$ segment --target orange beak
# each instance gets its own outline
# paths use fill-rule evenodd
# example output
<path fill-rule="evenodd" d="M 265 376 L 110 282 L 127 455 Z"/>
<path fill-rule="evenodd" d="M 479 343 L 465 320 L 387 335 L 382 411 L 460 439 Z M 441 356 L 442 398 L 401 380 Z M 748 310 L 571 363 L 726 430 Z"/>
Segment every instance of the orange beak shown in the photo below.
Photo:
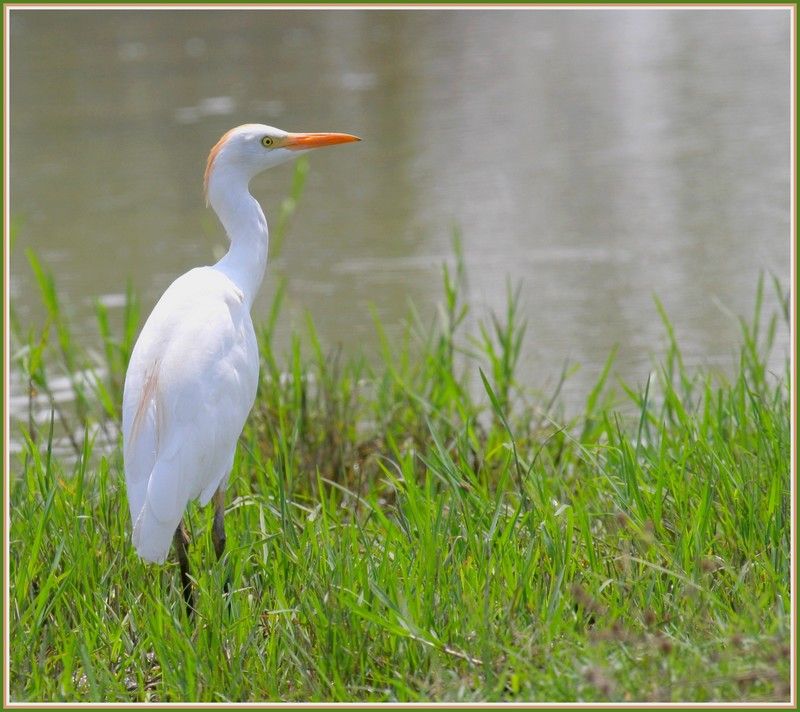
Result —
<path fill-rule="evenodd" d="M 283 147 L 292 150 L 304 150 L 350 142 L 361 141 L 359 137 L 353 135 L 341 133 L 290 133 L 284 140 Z"/>

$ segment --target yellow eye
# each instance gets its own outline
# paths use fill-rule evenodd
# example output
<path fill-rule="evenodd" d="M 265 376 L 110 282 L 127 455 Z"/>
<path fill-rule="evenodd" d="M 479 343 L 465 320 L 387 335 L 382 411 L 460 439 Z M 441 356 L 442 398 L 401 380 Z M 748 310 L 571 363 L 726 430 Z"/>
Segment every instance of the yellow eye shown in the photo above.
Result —
<path fill-rule="evenodd" d="M 274 139 L 268 136 L 266 136 L 261 139 L 262 146 L 267 147 L 272 147 L 274 143 Z"/>

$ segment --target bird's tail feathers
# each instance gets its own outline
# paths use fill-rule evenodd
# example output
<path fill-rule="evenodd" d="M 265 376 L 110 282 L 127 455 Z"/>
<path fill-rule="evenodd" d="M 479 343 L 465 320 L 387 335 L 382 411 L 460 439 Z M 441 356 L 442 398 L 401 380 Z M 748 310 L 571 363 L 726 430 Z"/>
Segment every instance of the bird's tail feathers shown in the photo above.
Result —
<path fill-rule="evenodd" d="M 148 482 L 147 491 L 143 505 L 135 520 L 132 539 L 139 556 L 147 562 L 163 563 L 167 556 L 176 530 L 179 525 L 189 498 L 180 492 L 180 478 L 176 475 L 180 470 L 175 461 L 158 461 L 154 467 Z"/>
<path fill-rule="evenodd" d="M 153 563 L 163 563 L 166 559 L 176 530 L 180 522 L 180 517 L 174 522 L 164 522 L 155 517 L 151 505 L 146 501 L 134 525 L 132 540 L 137 553 L 143 560 Z"/>

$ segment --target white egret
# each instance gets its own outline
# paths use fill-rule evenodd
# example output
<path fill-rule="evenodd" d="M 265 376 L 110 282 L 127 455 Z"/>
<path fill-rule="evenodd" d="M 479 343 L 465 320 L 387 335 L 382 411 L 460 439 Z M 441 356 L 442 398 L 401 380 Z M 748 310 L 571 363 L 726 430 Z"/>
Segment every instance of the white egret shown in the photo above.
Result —
<path fill-rule="evenodd" d="M 202 506 L 213 500 L 214 510 L 212 537 L 217 558 L 222 556 L 225 546 L 224 513 L 225 491 L 238 439 L 255 399 L 259 368 L 259 355 L 250 310 L 265 273 L 268 251 L 268 227 L 262 208 L 249 192 L 249 181 L 262 171 L 318 147 L 361 140 L 354 136 L 338 133 L 290 133 L 261 124 L 247 124 L 228 131 L 210 151 L 205 174 L 206 201 L 214 209 L 230 240 L 229 252 L 214 265 L 195 268 L 175 280 L 161 297 L 147 320 L 133 350 L 125 380 L 123 400 L 123 455 L 135 550 L 144 561 L 163 563 L 174 540 L 180 567 L 184 599 L 191 616 L 193 601 L 187 555 L 189 540 L 182 518 L 189 502 L 197 498 Z"/>

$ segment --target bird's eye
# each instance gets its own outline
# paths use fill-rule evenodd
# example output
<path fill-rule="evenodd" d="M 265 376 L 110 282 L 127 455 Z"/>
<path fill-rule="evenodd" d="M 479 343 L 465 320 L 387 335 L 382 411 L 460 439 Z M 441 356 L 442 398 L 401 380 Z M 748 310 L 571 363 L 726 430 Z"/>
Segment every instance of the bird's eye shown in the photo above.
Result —
<path fill-rule="evenodd" d="M 261 142 L 264 147 L 268 147 L 268 148 L 273 146 L 274 142 L 273 138 L 269 137 L 270 136 L 266 136 L 261 139 Z"/>

